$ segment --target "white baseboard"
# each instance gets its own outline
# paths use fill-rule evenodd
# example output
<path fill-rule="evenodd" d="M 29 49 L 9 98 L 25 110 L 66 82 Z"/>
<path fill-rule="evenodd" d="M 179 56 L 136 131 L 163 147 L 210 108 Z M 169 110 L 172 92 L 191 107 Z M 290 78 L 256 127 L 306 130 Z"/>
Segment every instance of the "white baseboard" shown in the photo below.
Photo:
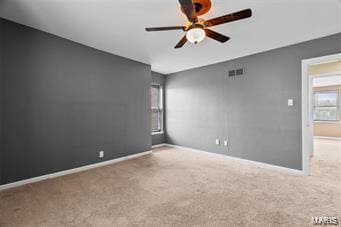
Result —
<path fill-rule="evenodd" d="M 169 144 L 165 144 L 165 146 L 167 146 L 181 149 L 190 151 L 207 155 L 216 156 L 217 156 L 231 160 L 240 161 L 246 164 L 252 165 L 258 167 L 266 169 L 274 170 L 284 172 L 291 174 L 300 175 L 304 175 L 303 171 L 279 166 L 265 163 L 239 158 L 226 155 L 219 154 L 191 148 L 175 145 Z"/>
<path fill-rule="evenodd" d="M 314 139 L 321 139 L 332 140 L 341 141 L 341 137 L 330 137 L 318 136 L 314 136 Z"/>
<path fill-rule="evenodd" d="M 154 145 L 153 144 L 152 149 L 155 148 L 166 146 L 168 145 L 164 143 L 161 144 Z"/>
<path fill-rule="evenodd" d="M 62 176 L 75 173 L 100 167 L 120 162 L 127 160 L 132 159 L 146 155 L 150 154 L 153 152 L 151 151 L 147 151 L 145 152 L 139 153 L 122 157 L 110 160 L 97 163 L 84 166 L 76 168 L 58 172 L 41 176 L 36 177 L 23 180 L 3 185 L 0 185 L 0 191 L 32 183 L 45 180 Z"/>
<path fill-rule="evenodd" d="M 67 170 L 45 175 L 32 178 L 3 185 L 0 185 L 0 191 L 32 183 L 45 180 L 62 176 L 83 171 L 108 165 L 116 163 L 146 155 L 151 154 L 152 150 L 140 153 L 131 155 L 115 159 L 93 164 Z M 293 169 L 274 165 L 253 161 L 235 157 L 214 153 L 196 149 L 175 145 L 164 143 L 165 144 L 160 144 L 152 146 L 152 148 L 162 147 L 163 146 L 167 146 L 181 149 L 203 154 L 208 155 L 217 156 L 231 160 L 235 160 L 243 162 L 258 167 L 273 170 L 280 171 L 292 174 L 303 175 L 303 171 Z"/>

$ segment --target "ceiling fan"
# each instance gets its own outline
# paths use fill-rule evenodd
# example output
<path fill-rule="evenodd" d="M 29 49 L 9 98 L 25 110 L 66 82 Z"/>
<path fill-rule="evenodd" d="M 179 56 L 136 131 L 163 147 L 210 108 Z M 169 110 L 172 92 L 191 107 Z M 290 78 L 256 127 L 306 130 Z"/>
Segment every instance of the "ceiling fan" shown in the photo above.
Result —
<path fill-rule="evenodd" d="M 252 13 L 251 9 L 247 9 L 236 12 L 215 18 L 207 20 L 202 19 L 197 17 L 206 13 L 210 10 L 211 6 L 211 0 L 179 0 L 181 7 L 182 12 L 185 14 L 188 20 L 184 26 L 157 27 L 146 28 L 147 32 L 155 31 L 182 30 L 186 32 L 186 34 L 177 44 L 174 48 L 182 48 L 187 41 L 195 44 L 199 43 L 204 40 L 206 36 L 222 43 L 224 43 L 230 39 L 230 38 L 224 35 L 209 29 L 211 27 L 222 24 L 251 17 Z"/>

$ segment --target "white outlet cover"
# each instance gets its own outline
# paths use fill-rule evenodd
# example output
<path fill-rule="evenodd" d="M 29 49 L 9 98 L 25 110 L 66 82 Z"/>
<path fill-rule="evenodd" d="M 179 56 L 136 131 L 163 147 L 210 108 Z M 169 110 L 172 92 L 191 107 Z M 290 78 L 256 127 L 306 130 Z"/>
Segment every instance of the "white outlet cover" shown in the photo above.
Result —
<path fill-rule="evenodd" d="M 217 146 L 218 145 L 220 144 L 220 140 L 218 139 L 217 138 L 215 142 Z"/>
<path fill-rule="evenodd" d="M 294 103 L 293 99 L 288 99 L 288 106 L 293 106 L 294 104 Z"/>
<path fill-rule="evenodd" d="M 99 153 L 99 157 L 102 158 L 104 157 L 104 151 L 100 151 Z"/>
<path fill-rule="evenodd" d="M 228 141 L 226 139 L 224 142 L 224 146 L 228 146 Z"/>

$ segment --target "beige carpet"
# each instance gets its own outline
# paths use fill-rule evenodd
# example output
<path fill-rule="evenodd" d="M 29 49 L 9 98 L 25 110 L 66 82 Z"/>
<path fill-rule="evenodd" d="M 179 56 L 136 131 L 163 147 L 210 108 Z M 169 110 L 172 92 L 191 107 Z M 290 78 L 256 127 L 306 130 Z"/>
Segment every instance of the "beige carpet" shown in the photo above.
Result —
<path fill-rule="evenodd" d="M 325 139 L 315 139 L 314 142 L 315 153 L 314 156 L 314 160 L 321 160 L 329 162 L 336 162 L 341 163 L 341 140 Z"/>
<path fill-rule="evenodd" d="M 312 176 L 307 177 L 297 176 L 250 166 L 234 161 L 172 148 L 162 148 L 151 155 L 101 168 L 37 183 L 1 192 L 0 197 L 0 226 L 312 226 L 311 216 L 336 216 L 341 220 L 341 164 L 336 162 L 326 162 L 322 160 L 312 161 Z"/>

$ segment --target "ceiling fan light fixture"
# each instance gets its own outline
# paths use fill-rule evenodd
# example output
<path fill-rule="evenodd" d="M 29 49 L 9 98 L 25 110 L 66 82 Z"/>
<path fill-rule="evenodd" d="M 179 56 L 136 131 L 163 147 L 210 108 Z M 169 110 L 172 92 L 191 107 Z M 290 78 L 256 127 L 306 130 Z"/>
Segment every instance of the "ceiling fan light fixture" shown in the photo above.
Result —
<path fill-rule="evenodd" d="M 206 20 L 197 17 L 208 12 L 211 7 L 211 0 L 178 0 L 182 11 L 185 15 L 187 19 L 186 24 L 183 26 L 154 27 L 151 27 L 144 29 L 149 32 L 154 31 L 160 31 L 181 30 L 187 33 L 182 38 L 174 47 L 176 49 L 181 48 L 188 42 L 192 43 L 197 44 L 203 41 L 207 37 L 222 43 L 224 43 L 231 39 L 230 38 L 211 29 L 211 27 L 236 21 L 248 18 L 252 16 L 252 9 L 246 9 L 228 14 L 210 19 Z"/>
<path fill-rule="evenodd" d="M 187 40 L 192 43 L 197 44 L 204 40 L 205 36 L 206 38 L 206 34 L 204 30 L 205 29 L 199 28 L 193 28 L 188 31 L 187 30 L 186 36 Z"/>

